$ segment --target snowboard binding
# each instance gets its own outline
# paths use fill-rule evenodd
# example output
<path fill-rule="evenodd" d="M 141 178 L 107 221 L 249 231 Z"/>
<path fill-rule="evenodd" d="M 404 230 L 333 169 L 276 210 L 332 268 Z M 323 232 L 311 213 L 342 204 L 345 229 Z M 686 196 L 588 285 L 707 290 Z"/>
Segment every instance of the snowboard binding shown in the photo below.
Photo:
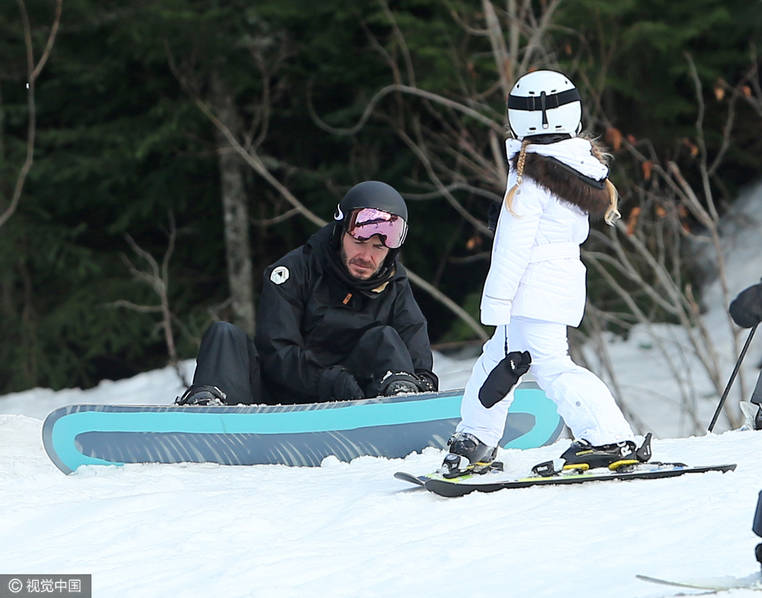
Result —
<path fill-rule="evenodd" d="M 216 386 L 206 385 L 191 385 L 182 396 L 176 398 L 175 404 L 179 406 L 225 406 L 226 394 Z"/>

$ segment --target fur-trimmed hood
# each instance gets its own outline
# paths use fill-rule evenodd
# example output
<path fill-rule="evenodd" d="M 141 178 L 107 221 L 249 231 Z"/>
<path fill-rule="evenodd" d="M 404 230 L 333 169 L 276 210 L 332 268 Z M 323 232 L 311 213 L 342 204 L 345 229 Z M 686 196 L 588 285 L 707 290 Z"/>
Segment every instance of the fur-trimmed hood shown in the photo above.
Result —
<path fill-rule="evenodd" d="M 610 205 L 610 198 L 606 185 L 606 177 L 599 180 L 585 175 L 569 165 L 551 156 L 533 153 L 531 144 L 527 149 L 523 175 L 532 179 L 535 183 L 551 192 L 564 201 L 578 207 L 592 217 L 599 218 L 603 216 Z M 511 158 L 510 163 L 511 169 L 516 170 L 519 157 L 518 151 Z M 549 149 L 551 145 L 543 147 Z"/>

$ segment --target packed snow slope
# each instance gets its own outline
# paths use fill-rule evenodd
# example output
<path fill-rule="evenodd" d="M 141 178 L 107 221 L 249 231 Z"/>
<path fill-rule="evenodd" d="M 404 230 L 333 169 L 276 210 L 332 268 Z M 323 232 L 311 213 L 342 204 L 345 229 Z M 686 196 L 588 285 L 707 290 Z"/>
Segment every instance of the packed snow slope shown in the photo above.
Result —
<path fill-rule="evenodd" d="M 392 477 L 395 470 L 423 473 L 437 467 L 443 453 L 432 449 L 397 460 L 365 457 L 346 464 L 329 457 L 317 469 L 276 466 L 232 467 L 201 464 L 80 468 L 76 474 L 65 476 L 47 459 L 40 442 L 41 415 L 34 402 L 33 415 L 0 415 L 0 573 L 93 573 L 94 596 L 365 597 L 434 596 L 526 596 L 647 597 L 676 595 L 679 590 L 652 585 L 635 578 L 637 573 L 676 578 L 750 574 L 758 567 L 752 551 L 759 538 L 750 531 L 758 493 L 762 488 L 762 432 L 736 431 L 700 437 L 654 440 L 654 458 L 700 464 L 739 463 L 736 472 L 690 475 L 672 479 L 593 483 L 581 486 L 532 488 L 446 499 L 412 489 Z M 66 390 L 66 402 L 124 402 L 130 391 L 159 384 L 171 387 L 174 373 L 168 368 L 78 394 Z M 558 456 L 569 440 L 526 451 L 502 451 L 500 456 L 511 473 L 524 475 L 533 464 Z M 57 394 L 40 390 L 45 412 L 58 403 Z"/>
<path fill-rule="evenodd" d="M 751 531 L 757 497 L 762 487 L 762 431 L 728 431 L 723 417 L 712 435 L 693 435 L 698 421 L 708 425 L 718 399 L 680 345 L 680 331 L 666 326 L 660 329 L 682 359 L 696 399 L 694 415 L 686 416 L 675 385 L 646 332 L 636 330 L 627 340 L 611 339 L 610 351 L 620 378 L 621 398 L 640 421 L 638 431 L 654 431 L 654 459 L 699 465 L 738 463 L 736 472 L 689 475 L 671 479 L 592 483 L 578 486 L 530 488 L 446 499 L 415 489 L 393 478 L 394 471 L 427 472 L 438 466 L 444 454 L 432 449 L 397 460 L 365 457 L 346 464 L 329 457 L 316 469 L 275 466 L 231 467 L 203 464 L 86 467 L 66 477 L 49 461 L 41 446 L 41 422 L 51 410 L 70 403 L 167 404 L 183 390 L 178 378 L 169 367 L 84 391 L 35 389 L 0 398 L 0 573 L 35 574 L 92 573 L 95 597 L 336 597 L 483 596 L 616 598 L 688 595 L 700 593 L 649 584 L 634 577 L 638 573 L 675 579 L 747 575 L 759 569 L 753 549 L 760 540 Z M 758 186 L 738 206 L 747 216 L 735 215 L 736 231 L 728 236 L 728 285 L 732 295 L 760 278 L 759 216 L 762 193 Z M 734 362 L 725 306 L 716 283 L 706 294 L 708 324 L 715 333 L 719 364 L 729 377 Z M 548 447 L 499 453 L 509 472 L 524 476 L 533 464 L 559 456 L 569 439 Z M 451 360 L 437 353 L 434 366 L 444 389 L 464 385 L 474 357 Z M 762 338 L 756 338 L 743 365 L 748 385 L 753 385 L 762 355 Z M 753 595 L 749 590 L 736 590 L 728 596 Z M 183 363 L 188 378 L 195 364 Z"/>

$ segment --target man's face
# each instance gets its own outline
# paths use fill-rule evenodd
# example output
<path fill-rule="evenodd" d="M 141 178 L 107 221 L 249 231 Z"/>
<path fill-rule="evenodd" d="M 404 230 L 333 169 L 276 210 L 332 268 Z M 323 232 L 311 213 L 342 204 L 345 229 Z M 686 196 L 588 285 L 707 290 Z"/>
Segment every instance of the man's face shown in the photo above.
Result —
<path fill-rule="evenodd" d="M 343 262 L 352 277 L 362 280 L 367 280 L 377 273 L 389 253 L 389 249 L 383 243 L 377 234 L 366 240 L 358 240 L 344 232 L 342 239 L 341 256 Z"/>

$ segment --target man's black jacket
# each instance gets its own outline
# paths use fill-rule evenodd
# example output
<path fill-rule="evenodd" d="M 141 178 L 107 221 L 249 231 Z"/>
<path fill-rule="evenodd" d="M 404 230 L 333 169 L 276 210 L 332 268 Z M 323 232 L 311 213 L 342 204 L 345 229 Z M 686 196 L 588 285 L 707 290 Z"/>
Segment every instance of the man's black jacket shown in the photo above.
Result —
<path fill-rule="evenodd" d="M 361 335 L 371 328 L 387 324 L 396 330 L 409 350 L 416 372 L 431 373 L 433 362 L 425 319 L 414 297 L 403 266 L 395 259 L 393 273 L 381 292 L 358 288 L 351 284 L 351 277 L 336 275 L 336 265 L 338 245 L 331 235 L 333 225 L 328 225 L 316 233 L 302 246 L 290 252 L 265 270 L 263 287 L 258 307 L 255 342 L 261 360 L 263 377 L 271 398 L 277 402 L 300 403 L 318 401 L 318 383 L 321 373 L 328 367 L 341 363 L 349 356 Z M 374 373 L 367 371 L 368 378 Z"/>

